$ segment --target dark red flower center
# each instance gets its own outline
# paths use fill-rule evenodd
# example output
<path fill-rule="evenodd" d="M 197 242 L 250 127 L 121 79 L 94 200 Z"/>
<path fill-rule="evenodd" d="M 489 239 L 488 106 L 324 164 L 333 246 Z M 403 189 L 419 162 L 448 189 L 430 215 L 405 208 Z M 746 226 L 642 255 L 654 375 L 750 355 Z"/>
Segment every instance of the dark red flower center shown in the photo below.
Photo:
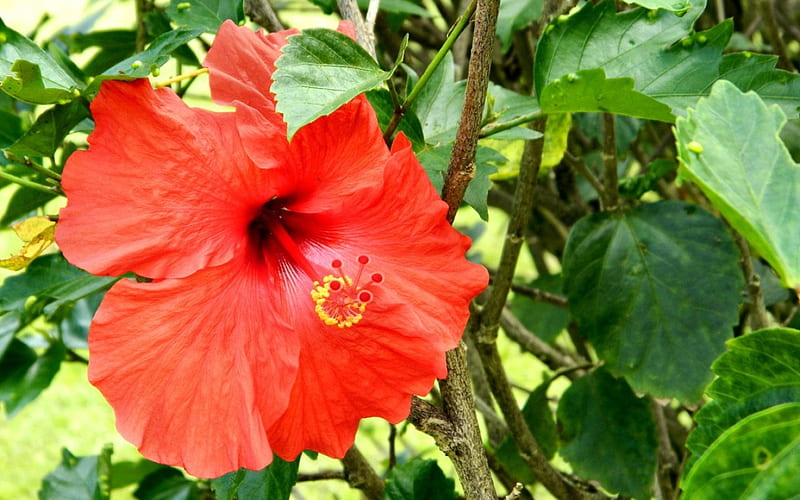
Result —
<path fill-rule="evenodd" d="M 327 325 L 343 328 L 351 327 L 361 321 L 368 305 L 373 299 L 372 287 L 376 286 L 385 280 L 381 272 L 372 272 L 367 279 L 364 272 L 371 259 L 366 255 L 357 256 L 353 275 L 348 275 L 344 269 L 344 263 L 339 259 L 332 260 L 327 274 L 320 279 L 317 278 L 326 272 L 316 270 L 314 265 L 307 259 L 300 245 L 307 245 L 312 238 L 308 231 L 309 226 L 315 226 L 308 220 L 310 216 L 293 212 L 285 208 L 285 202 L 277 198 L 264 204 L 249 225 L 250 244 L 260 259 L 266 263 L 276 262 L 279 270 L 284 273 L 287 269 L 300 270 L 313 280 L 313 287 L 310 292 L 317 316 Z"/>

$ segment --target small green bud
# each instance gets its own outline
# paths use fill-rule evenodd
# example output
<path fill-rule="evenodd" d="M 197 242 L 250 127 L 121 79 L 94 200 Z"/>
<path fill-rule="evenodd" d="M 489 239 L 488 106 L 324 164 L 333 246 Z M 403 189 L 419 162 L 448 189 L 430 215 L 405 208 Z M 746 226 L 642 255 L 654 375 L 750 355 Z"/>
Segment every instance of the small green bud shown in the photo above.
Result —
<path fill-rule="evenodd" d="M 562 23 L 566 22 L 569 18 L 569 16 L 565 14 L 561 14 L 563 15 L 559 15 L 557 19 L 557 22 Z"/>
<path fill-rule="evenodd" d="M 0 32 L 0 44 L 6 43 L 7 41 L 7 36 L 5 32 Z"/>
<path fill-rule="evenodd" d="M 708 40 L 706 35 L 698 35 L 697 38 L 698 43 L 703 44 L 705 44 Z"/>
<path fill-rule="evenodd" d="M 702 145 L 698 142 L 694 141 L 690 141 L 687 146 L 689 150 L 690 151 L 694 153 L 699 155 L 699 154 L 703 153 L 704 149 Z"/>
<path fill-rule="evenodd" d="M 579 78 L 577 74 L 573 73 L 568 73 L 570 74 L 566 75 L 566 79 L 568 83 L 572 83 L 576 82 Z"/>
<path fill-rule="evenodd" d="M 75 88 L 73 88 L 71 92 L 72 96 L 76 98 L 80 97 L 81 94 L 79 89 Z"/>
<path fill-rule="evenodd" d="M 681 45 L 685 48 L 691 47 L 692 43 L 693 45 L 693 40 L 690 38 L 686 38 L 682 40 L 681 41 Z"/>
<path fill-rule="evenodd" d="M 180 11 L 187 10 L 192 7 L 190 2 L 181 2 L 176 5 L 177 10 Z"/>
<path fill-rule="evenodd" d="M 150 68 L 150 72 L 152 76 L 157 77 L 160 75 L 160 69 L 158 65 L 154 64 L 152 64 Z"/>
<path fill-rule="evenodd" d="M 131 64 L 131 68 L 133 69 L 137 69 L 141 67 L 142 66 L 142 62 L 138 60 L 136 60 Z"/>
<path fill-rule="evenodd" d="M 553 24 L 549 24 L 545 29 L 544 33 L 547 34 L 551 32 L 554 28 L 554 26 Z"/>

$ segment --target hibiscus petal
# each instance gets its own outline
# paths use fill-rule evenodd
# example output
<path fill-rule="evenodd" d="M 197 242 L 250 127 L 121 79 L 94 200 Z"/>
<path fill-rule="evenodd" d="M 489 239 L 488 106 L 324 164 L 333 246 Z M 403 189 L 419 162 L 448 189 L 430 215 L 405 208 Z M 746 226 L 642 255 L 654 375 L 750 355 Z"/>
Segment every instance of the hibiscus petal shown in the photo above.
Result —
<path fill-rule="evenodd" d="M 246 245 L 248 224 L 261 205 L 273 196 L 266 173 L 252 164 L 243 152 L 236 131 L 233 113 L 217 113 L 189 108 L 170 89 L 154 90 L 145 79 L 132 82 L 105 82 L 91 106 L 97 126 L 89 138 L 90 150 L 73 154 L 66 165 L 62 184 L 68 197 L 68 206 L 61 211 L 56 236 L 59 246 L 71 262 L 95 274 L 119 275 L 130 271 L 153 278 L 183 277 L 201 268 L 226 262 Z"/>
<path fill-rule="evenodd" d="M 371 257 L 363 273 L 381 272 L 384 281 L 371 288 L 374 298 L 367 306 L 361 322 L 346 328 L 322 325 L 309 305 L 297 311 L 296 326 L 301 343 L 300 366 L 287 411 L 269 431 L 274 452 L 288 460 L 304 449 L 311 449 L 340 458 L 352 444 L 359 419 L 376 415 L 395 423 L 408 416 L 411 394 L 427 394 L 435 378 L 446 377 L 445 352 L 458 344 L 468 317 L 468 304 L 488 283 L 488 272 L 481 266 L 470 263 L 463 257 L 470 240 L 451 228 L 445 218 L 447 207 L 432 187 L 405 137 L 396 138 L 391 157 L 386 163 L 383 184 L 355 193 L 330 212 L 306 217 L 326 221 L 317 231 L 320 244 L 328 248 L 312 256 L 321 268 L 336 258 L 343 262 L 343 272 L 352 277 L 356 270 L 355 260 L 362 254 Z"/>
<path fill-rule="evenodd" d="M 243 259 L 237 259 L 222 266 L 203 270 L 189 277 L 150 283 L 138 283 L 128 280 L 119 281 L 107 294 L 92 324 L 89 341 L 90 353 L 89 378 L 114 408 L 120 433 L 139 448 L 144 456 L 158 462 L 182 466 L 191 474 L 201 477 L 215 477 L 242 467 L 259 470 L 271 462 L 272 456 L 265 429 L 285 410 L 297 367 L 298 344 L 283 312 L 290 310 L 281 294 L 274 292 L 280 287 L 260 265 Z"/>

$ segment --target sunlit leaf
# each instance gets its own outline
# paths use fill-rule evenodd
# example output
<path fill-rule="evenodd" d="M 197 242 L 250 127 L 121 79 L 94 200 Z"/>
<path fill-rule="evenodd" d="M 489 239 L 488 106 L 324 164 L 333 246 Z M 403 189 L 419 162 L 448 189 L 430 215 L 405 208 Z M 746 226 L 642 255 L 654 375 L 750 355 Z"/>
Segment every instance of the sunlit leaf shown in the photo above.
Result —
<path fill-rule="evenodd" d="M 78 95 L 84 84 L 77 81 L 48 54 L 32 41 L 19 33 L 6 26 L 0 18 L 0 89 L 16 99 L 33 104 L 49 104 L 73 99 Z"/>
<path fill-rule="evenodd" d="M 713 364 L 712 368 L 717 377 L 707 390 L 707 395 L 712 398 L 695 416 L 697 426 L 688 437 L 687 448 L 692 452 L 687 470 L 702 456 L 711 444 L 726 430 L 744 417 L 772 406 L 792 402 L 800 402 L 800 373 L 797 368 L 797 361 L 800 357 L 800 332 L 791 329 L 773 328 L 751 333 L 728 342 L 728 350 Z"/>
<path fill-rule="evenodd" d="M 340 32 L 324 29 L 308 29 L 298 35 L 290 36 L 281 56 L 277 60 L 271 90 L 276 96 L 276 110 L 283 114 L 290 138 L 303 126 L 331 113 L 347 102 L 364 92 L 375 88 L 388 78 L 390 73 L 381 69 L 375 60 L 353 40 Z"/>
<path fill-rule="evenodd" d="M 110 496 L 110 478 L 112 446 L 106 445 L 100 455 L 82 457 L 74 456 L 67 448 L 62 449 L 62 462 L 57 468 L 43 479 L 39 495 L 39 500 L 108 500 Z"/>
<path fill-rule="evenodd" d="M 796 474 L 800 466 L 800 403 L 788 403 L 763 410 L 748 416 L 731 427 L 712 443 L 682 483 L 683 493 L 682 498 L 689 500 L 728 498 L 755 500 L 782 499 L 795 499 L 800 489 L 800 475 Z"/>
<path fill-rule="evenodd" d="M 690 0 L 624 0 L 626 3 L 639 5 L 651 9 L 665 9 L 674 12 L 678 15 L 682 15 L 692 7 L 692 4 Z"/>
<path fill-rule="evenodd" d="M 5 259 L 0 259 L 0 268 L 15 270 L 19 270 L 25 267 L 51 245 L 54 241 L 55 223 L 47 217 L 37 216 L 20 222 L 12 226 L 17 235 L 24 243 L 22 250 L 17 254 Z"/>
<path fill-rule="evenodd" d="M 571 114 L 567 113 L 552 113 L 547 116 L 547 121 L 541 163 L 541 167 L 552 167 L 558 165 L 562 159 L 567 147 L 567 140 L 572 124 Z"/>
<path fill-rule="evenodd" d="M 57 105 L 49 109 L 40 115 L 34 124 L 27 132 L 8 148 L 9 152 L 20 156 L 49 157 L 53 155 L 60 146 L 65 136 L 72 131 L 73 127 L 90 116 L 87 102 L 81 99 L 62 105 Z"/>
<path fill-rule="evenodd" d="M 133 495 L 139 500 L 194 500 L 198 498 L 198 490 L 197 483 L 189 479 L 179 470 L 171 467 L 163 466 L 148 474 L 140 483 Z"/>
<path fill-rule="evenodd" d="M 777 135 L 787 118 L 778 107 L 767 107 L 755 93 L 744 94 L 728 82 L 721 81 L 715 85 L 711 95 L 698 103 L 696 109 L 690 111 L 687 118 L 678 120 L 676 127 L 679 153 L 685 174 L 699 186 L 717 208 L 775 270 L 785 287 L 800 289 L 800 232 L 786 229 L 796 225 L 796 211 L 800 203 L 800 170 Z"/>
<path fill-rule="evenodd" d="M 572 228 L 563 257 L 564 290 L 569 300 L 570 311 L 578 323 L 581 333 L 589 339 L 611 372 L 625 377 L 635 391 L 690 402 L 697 402 L 712 377 L 710 365 L 724 350 L 724 342 L 732 336 L 732 327 L 738 320 L 738 307 L 743 280 L 738 261 L 739 254 L 730 234 L 720 220 L 699 207 L 677 202 L 661 202 L 639 206 L 619 214 L 601 213 L 582 219 Z"/>
<path fill-rule="evenodd" d="M 542 6 L 542 0 L 501 0 L 500 3 L 496 29 L 497 36 L 500 40 L 502 45 L 502 51 L 506 52 L 509 50 L 513 36 L 516 32 L 525 27 L 541 16 Z"/>

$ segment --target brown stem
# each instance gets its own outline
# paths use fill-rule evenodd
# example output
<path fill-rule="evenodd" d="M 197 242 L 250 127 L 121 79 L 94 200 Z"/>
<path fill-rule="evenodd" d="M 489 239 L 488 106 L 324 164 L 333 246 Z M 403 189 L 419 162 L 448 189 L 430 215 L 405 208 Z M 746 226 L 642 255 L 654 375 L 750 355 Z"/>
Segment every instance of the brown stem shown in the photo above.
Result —
<path fill-rule="evenodd" d="M 346 480 L 345 473 L 342 471 L 332 470 L 327 471 L 322 471 L 314 473 L 298 473 L 296 482 L 307 482 L 336 479 L 341 480 Z"/>
<path fill-rule="evenodd" d="M 269 0 L 245 0 L 244 5 L 245 14 L 255 23 L 271 32 L 282 31 L 284 27 L 270 3 Z"/>
<path fill-rule="evenodd" d="M 475 17 L 473 41 L 462 114 L 446 178 L 442 196 L 449 208 L 447 216 L 448 221 L 452 222 L 469 183 L 475 174 L 475 157 L 483 110 L 485 103 L 495 37 L 495 30 L 500 0 L 479 0 Z"/>
<path fill-rule="evenodd" d="M 614 115 L 610 113 L 602 113 L 603 133 L 603 148 L 602 155 L 604 166 L 603 182 L 604 186 L 603 196 L 601 198 L 602 206 L 602 210 L 607 211 L 615 209 L 619 203 L 618 180 L 617 167 L 618 169 L 618 162 L 616 150 L 615 125 Z"/>
<path fill-rule="evenodd" d="M 734 232 L 734 238 L 740 251 L 741 259 L 741 265 L 744 273 L 750 300 L 749 309 L 749 313 L 750 325 L 753 330 L 757 330 L 769 327 L 769 319 L 760 283 L 760 278 L 753 266 L 749 246 L 746 240 L 737 232 Z"/>
<path fill-rule="evenodd" d="M 145 18 L 147 12 L 152 9 L 152 0 L 136 0 L 135 4 L 136 12 L 136 32 L 135 49 L 137 53 L 143 51 L 146 43 L 148 34 Z"/>
<path fill-rule="evenodd" d="M 337 0 L 337 4 L 340 12 L 343 19 L 349 20 L 354 23 L 356 34 L 356 38 L 359 45 L 360 45 L 371 54 L 374 59 L 376 56 L 374 34 L 368 30 L 364 19 L 358 7 L 356 0 Z"/>
<path fill-rule="evenodd" d="M 542 340 L 531 332 L 508 310 L 504 310 L 500 319 L 500 325 L 503 329 L 508 337 L 518 344 L 526 351 L 531 353 L 553 370 L 557 370 L 565 368 L 570 368 L 586 362 L 585 360 L 575 358 Z"/>
<path fill-rule="evenodd" d="M 341 461 L 344 467 L 344 476 L 346 481 L 354 488 L 361 490 L 366 498 L 370 500 L 381 500 L 383 497 L 384 485 L 384 481 L 374 470 L 355 445 L 350 448 Z"/>

